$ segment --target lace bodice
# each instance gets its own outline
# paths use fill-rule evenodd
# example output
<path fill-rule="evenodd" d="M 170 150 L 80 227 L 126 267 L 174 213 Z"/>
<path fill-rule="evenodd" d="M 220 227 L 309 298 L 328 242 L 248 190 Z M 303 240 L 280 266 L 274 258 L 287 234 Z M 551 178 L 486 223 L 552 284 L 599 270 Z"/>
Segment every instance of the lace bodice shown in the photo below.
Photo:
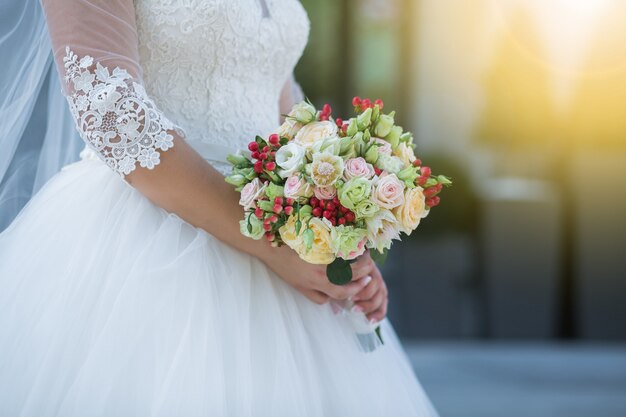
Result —
<path fill-rule="evenodd" d="M 279 93 L 302 53 L 308 37 L 309 22 L 305 12 L 298 0 L 136 0 L 135 5 L 140 61 L 143 72 L 143 83 L 148 94 L 167 118 L 185 131 L 187 142 L 222 172 L 226 171 L 225 157 L 227 153 L 244 148 L 254 135 L 269 133 L 279 125 Z"/>

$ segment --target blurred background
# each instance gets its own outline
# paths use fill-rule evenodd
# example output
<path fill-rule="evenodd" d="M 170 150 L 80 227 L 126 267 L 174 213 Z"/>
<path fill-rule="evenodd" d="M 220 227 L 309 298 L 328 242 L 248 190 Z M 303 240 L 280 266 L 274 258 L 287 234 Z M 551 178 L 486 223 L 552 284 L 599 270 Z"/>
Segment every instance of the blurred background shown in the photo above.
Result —
<path fill-rule="evenodd" d="M 329 102 L 337 115 L 349 115 L 353 95 L 384 99 L 386 108 L 398 110 L 397 122 L 415 133 L 418 156 L 436 172 L 453 176 L 454 187 L 443 192 L 442 201 L 412 237 L 394 246 L 384 267 L 390 289 L 391 317 L 419 376 L 442 416 L 626 416 L 626 220 L 626 61 L 626 0 L 302 0 L 312 22 L 311 42 L 295 73 L 307 96 L 317 105 Z"/>

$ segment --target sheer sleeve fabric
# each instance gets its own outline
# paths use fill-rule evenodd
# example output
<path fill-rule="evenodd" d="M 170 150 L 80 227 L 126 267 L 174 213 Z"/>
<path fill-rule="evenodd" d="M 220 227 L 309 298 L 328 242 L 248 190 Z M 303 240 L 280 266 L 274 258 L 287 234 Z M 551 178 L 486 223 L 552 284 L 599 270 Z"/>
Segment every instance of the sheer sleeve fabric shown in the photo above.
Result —
<path fill-rule="evenodd" d="M 160 153 L 173 147 L 175 136 L 182 136 L 183 132 L 161 112 L 147 94 L 142 84 L 142 75 L 139 59 L 134 5 L 132 0 L 42 0 L 53 49 L 55 62 L 62 77 L 63 90 L 81 138 L 104 160 L 109 167 L 123 176 L 127 175 L 139 166 L 151 169 L 160 163 Z"/>

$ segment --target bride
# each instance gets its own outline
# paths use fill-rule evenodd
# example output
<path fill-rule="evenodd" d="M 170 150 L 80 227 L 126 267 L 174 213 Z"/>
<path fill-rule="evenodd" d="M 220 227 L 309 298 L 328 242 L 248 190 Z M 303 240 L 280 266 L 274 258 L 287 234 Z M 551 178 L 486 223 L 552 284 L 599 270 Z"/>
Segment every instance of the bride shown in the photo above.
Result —
<path fill-rule="evenodd" d="M 0 236 L 0 416 L 436 416 L 414 375 L 390 324 L 386 321 L 387 291 L 379 270 L 368 256 L 353 264 L 354 281 L 342 288 L 329 283 L 322 268 L 302 262 L 290 248 L 279 249 L 241 236 L 238 225 L 241 215 L 237 195 L 223 179 L 226 154 L 242 147 L 258 132 L 270 133 L 298 97 L 291 73 L 307 42 L 309 21 L 298 0 L 41 0 L 61 87 L 80 135 L 87 145 L 79 162 L 67 166 L 50 180 Z M 381 322 L 385 344 L 371 353 L 360 350 L 347 318 L 334 312 L 329 301 L 349 299 L 373 322 Z"/>

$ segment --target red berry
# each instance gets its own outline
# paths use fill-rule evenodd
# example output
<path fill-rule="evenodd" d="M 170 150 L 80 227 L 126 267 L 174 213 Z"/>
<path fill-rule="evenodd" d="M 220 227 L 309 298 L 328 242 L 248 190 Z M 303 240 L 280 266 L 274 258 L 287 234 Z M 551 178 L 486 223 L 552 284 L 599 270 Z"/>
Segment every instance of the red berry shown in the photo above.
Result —
<path fill-rule="evenodd" d="M 368 98 L 362 100 L 361 104 L 364 109 L 366 109 L 372 106 L 371 100 Z"/>
<path fill-rule="evenodd" d="M 430 177 L 432 173 L 430 168 L 426 166 L 422 166 L 424 167 L 421 167 L 421 175 L 424 177 Z"/>
<path fill-rule="evenodd" d="M 271 134 L 269 137 L 268 141 L 271 145 L 276 146 L 280 144 L 280 139 L 278 135 L 276 134 Z"/>
<path fill-rule="evenodd" d="M 332 200 L 333 204 L 337 205 L 335 206 L 340 206 L 340 202 L 338 198 L 339 197 L 334 197 Z"/>
<path fill-rule="evenodd" d="M 417 185 L 422 186 L 427 182 L 428 178 L 424 176 L 422 176 L 418 178 L 416 182 L 417 182 Z"/>
<path fill-rule="evenodd" d="M 415 159 L 417 160 L 414 160 L 412 164 L 413 164 L 414 167 L 418 167 L 421 166 L 422 162 L 420 159 Z"/>
<path fill-rule="evenodd" d="M 321 208 L 319 207 L 315 207 L 312 211 L 312 215 L 315 217 L 321 217 L 323 213 Z"/>
<path fill-rule="evenodd" d="M 286 200 L 286 204 L 290 206 L 293 206 L 294 202 L 295 202 L 293 198 L 287 198 Z"/>
<path fill-rule="evenodd" d="M 253 141 L 248 144 L 248 149 L 252 152 L 257 151 L 259 147 L 257 142 Z"/>
<path fill-rule="evenodd" d="M 264 170 L 262 161 L 258 160 L 260 161 L 255 162 L 254 167 L 254 169 L 255 173 L 259 174 L 263 172 L 263 170 Z"/>
<path fill-rule="evenodd" d="M 322 109 L 322 113 L 329 115 L 331 114 L 332 110 L 330 105 L 328 104 L 324 104 Z"/>
<path fill-rule="evenodd" d="M 274 203 L 277 204 L 283 205 L 283 197 L 278 196 L 274 199 Z"/>
<path fill-rule="evenodd" d="M 332 217 L 329 220 L 332 225 L 332 226 L 336 226 L 337 221 L 336 218 Z"/>
<path fill-rule="evenodd" d="M 375 101 L 375 105 L 378 105 L 381 110 L 384 108 L 384 102 L 380 99 L 376 99 Z"/>
<path fill-rule="evenodd" d="M 274 214 L 269 217 L 269 221 L 272 223 L 276 223 L 278 220 L 278 216 L 275 214 Z M 282 211 L 282 206 L 281 209 Z"/>
<path fill-rule="evenodd" d="M 357 96 L 355 96 L 352 101 L 353 106 L 355 107 L 359 107 L 361 104 L 361 98 Z"/>
<path fill-rule="evenodd" d="M 258 206 L 255 210 L 255 214 L 257 218 L 262 219 L 264 215 L 264 211 L 259 207 Z"/>
<path fill-rule="evenodd" d="M 338 127 L 342 127 L 343 125 L 343 120 L 341 118 L 337 118 L 336 121 L 335 121 Z"/>
<path fill-rule="evenodd" d="M 251 155 L 253 159 L 259 159 L 260 155 L 261 154 L 257 151 L 253 151 Z"/>
<path fill-rule="evenodd" d="M 324 210 L 323 213 L 323 217 L 327 219 L 331 219 L 333 216 L 332 217 L 332 212 L 329 210 Z"/>
<path fill-rule="evenodd" d="M 289 205 L 284 208 L 284 210 L 285 214 L 289 216 L 293 214 L 294 208 L 293 210 L 293 206 Z"/>
<path fill-rule="evenodd" d="M 325 207 L 327 211 L 328 210 L 331 211 L 331 212 L 336 210 L 336 205 L 332 202 L 328 202 Z"/>
<path fill-rule="evenodd" d="M 435 187 L 430 187 L 426 189 L 425 189 L 423 193 L 426 198 L 434 197 L 438 192 L 437 188 Z"/>
<path fill-rule="evenodd" d="M 346 218 L 344 217 L 340 217 L 337 221 L 339 225 L 345 225 L 346 221 Z"/>
<path fill-rule="evenodd" d="M 262 152 L 259 156 L 259 159 L 264 160 L 265 160 L 269 157 L 268 156 L 266 152 Z"/>
<path fill-rule="evenodd" d="M 280 214 L 283 210 L 283 208 L 281 204 L 275 204 L 273 208 L 273 212 L 277 214 Z"/>
<path fill-rule="evenodd" d="M 264 234 L 267 241 L 273 242 L 275 239 L 275 235 L 273 233 L 268 232 Z"/>
<path fill-rule="evenodd" d="M 437 206 L 440 202 L 440 197 L 436 196 L 431 198 L 426 199 L 426 205 L 431 208 Z"/>
<path fill-rule="evenodd" d="M 340 207 L 340 212 L 344 214 L 348 212 L 349 210 L 349 209 L 343 206 Z"/>
<path fill-rule="evenodd" d="M 437 191 L 438 193 L 442 191 L 443 187 L 443 184 L 440 183 L 436 185 L 435 188 L 437 188 Z"/>
<path fill-rule="evenodd" d="M 378 176 L 380 176 L 382 174 L 382 170 L 380 168 L 376 167 L 374 167 L 375 174 Z"/>
<path fill-rule="evenodd" d="M 345 214 L 345 218 L 347 222 L 354 222 L 355 218 L 355 214 L 351 211 L 349 211 Z"/>
<path fill-rule="evenodd" d="M 267 146 L 267 145 L 263 147 L 262 152 L 267 153 L 271 151 L 269 150 L 271 150 L 269 146 Z"/>
<path fill-rule="evenodd" d="M 272 161 L 265 163 L 265 168 L 270 171 L 274 171 L 276 168 L 276 163 Z"/>
<path fill-rule="evenodd" d="M 317 207 L 320 201 L 315 197 L 311 197 L 310 201 L 309 201 L 311 206 L 315 208 L 316 207 Z"/>
<path fill-rule="evenodd" d="M 320 117 L 320 121 L 328 121 L 329 117 L 327 114 L 321 114 Z"/>
<path fill-rule="evenodd" d="M 342 133 L 344 133 L 344 135 L 347 131 L 349 126 L 348 124 L 344 124 L 341 128 Z"/>
<path fill-rule="evenodd" d="M 263 229 L 267 232 L 271 231 L 272 227 L 272 225 L 268 223 L 266 225 L 264 222 Z"/>

